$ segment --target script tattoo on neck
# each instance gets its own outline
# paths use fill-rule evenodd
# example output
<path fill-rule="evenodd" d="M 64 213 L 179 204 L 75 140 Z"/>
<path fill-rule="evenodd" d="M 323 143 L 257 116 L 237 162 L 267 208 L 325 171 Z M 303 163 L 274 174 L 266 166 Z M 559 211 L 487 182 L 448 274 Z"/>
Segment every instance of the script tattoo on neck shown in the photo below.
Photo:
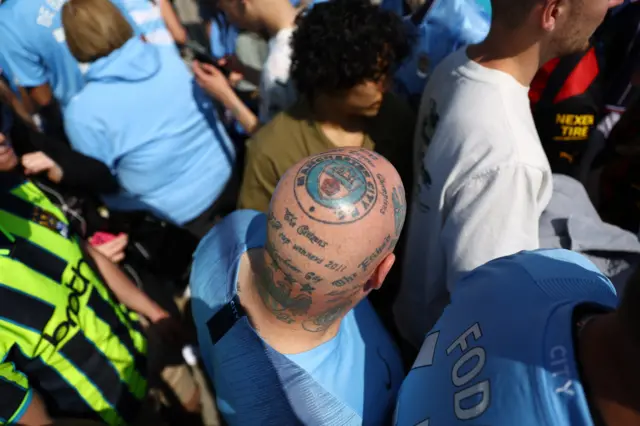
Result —
<path fill-rule="evenodd" d="M 302 322 L 303 329 L 310 332 L 321 332 L 325 331 L 337 320 L 342 317 L 347 310 L 351 307 L 352 301 L 350 300 L 340 299 L 338 303 L 325 310 L 325 311 Z"/>
<path fill-rule="evenodd" d="M 312 292 L 307 289 L 302 289 L 298 294 L 294 296 L 294 287 L 295 281 L 292 276 L 281 268 L 276 258 L 270 254 L 275 252 L 272 246 L 271 252 L 268 251 L 271 263 L 262 268 L 261 279 L 258 283 L 258 292 L 265 305 L 277 319 L 286 323 L 291 324 L 295 322 L 295 317 L 305 315 L 308 311 L 312 303 L 312 298 L 308 293 Z M 284 280 L 276 280 L 273 273 L 281 271 L 284 273 Z"/>
<path fill-rule="evenodd" d="M 337 152 L 328 152 L 309 159 L 298 171 L 295 177 L 294 196 L 302 212 L 311 219 L 322 223 L 338 225 L 352 223 L 362 219 L 374 208 L 378 195 L 378 188 L 369 166 L 361 159 L 365 157 Z M 323 241 L 319 239 L 315 240 L 309 235 L 304 235 L 314 243 L 322 246 Z"/>

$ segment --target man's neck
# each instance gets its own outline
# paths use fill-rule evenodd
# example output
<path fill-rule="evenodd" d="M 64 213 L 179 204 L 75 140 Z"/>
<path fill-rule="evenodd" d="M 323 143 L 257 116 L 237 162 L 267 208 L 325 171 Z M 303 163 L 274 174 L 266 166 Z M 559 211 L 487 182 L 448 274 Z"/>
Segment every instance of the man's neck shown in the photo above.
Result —
<path fill-rule="evenodd" d="M 339 330 L 341 319 L 336 320 L 332 325 L 322 332 L 310 332 L 305 329 L 302 324 L 305 318 L 301 316 L 295 316 L 281 306 L 267 289 L 261 274 L 261 268 L 265 268 L 262 250 L 252 250 L 247 257 L 243 256 L 238 277 L 238 287 L 241 304 L 247 312 L 253 326 L 268 344 L 277 351 L 283 354 L 294 354 L 308 351 L 334 338 Z"/>
<path fill-rule="evenodd" d="M 498 70 L 507 73 L 516 79 L 521 85 L 528 87 L 533 79 L 538 70 L 543 64 L 545 60 L 541 58 L 540 47 L 538 44 L 514 34 L 500 27 L 493 26 L 491 30 L 484 41 L 476 45 L 469 46 L 467 50 L 467 54 L 470 59 L 485 67 Z M 504 40 L 511 40 L 506 44 Z"/>
<path fill-rule="evenodd" d="M 582 375 L 581 379 L 587 390 L 590 403 L 593 411 L 599 412 L 606 425 L 633 425 L 640 424 L 640 388 L 637 384 L 640 377 L 640 369 L 637 364 L 640 357 L 640 347 L 625 330 L 617 314 L 613 313 L 596 317 L 586 325 L 579 337 L 577 356 L 581 366 Z"/>
<path fill-rule="evenodd" d="M 297 12 L 295 8 L 290 4 L 289 0 L 278 0 L 276 1 L 269 2 L 268 7 L 265 7 L 264 14 L 264 26 L 269 38 L 274 37 L 279 32 L 284 29 L 294 27 Z"/>

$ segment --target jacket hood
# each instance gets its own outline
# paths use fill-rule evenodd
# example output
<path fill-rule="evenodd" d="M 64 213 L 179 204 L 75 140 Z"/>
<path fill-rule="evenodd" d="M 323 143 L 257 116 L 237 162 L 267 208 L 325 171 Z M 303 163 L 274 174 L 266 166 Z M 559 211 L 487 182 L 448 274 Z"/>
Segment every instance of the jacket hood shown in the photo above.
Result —
<path fill-rule="evenodd" d="M 134 82 L 148 79 L 155 75 L 159 70 L 161 65 L 159 55 L 155 46 L 147 43 L 139 37 L 134 37 L 129 40 L 120 48 L 114 51 L 107 56 L 99 59 L 90 65 L 85 76 L 87 82 L 94 81 L 129 81 Z"/>

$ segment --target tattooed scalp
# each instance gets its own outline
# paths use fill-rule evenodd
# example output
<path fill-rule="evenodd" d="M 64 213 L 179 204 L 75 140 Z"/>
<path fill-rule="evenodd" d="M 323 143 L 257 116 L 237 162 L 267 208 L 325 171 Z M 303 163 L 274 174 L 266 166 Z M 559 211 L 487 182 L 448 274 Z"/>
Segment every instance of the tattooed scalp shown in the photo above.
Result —
<path fill-rule="evenodd" d="M 379 287 L 382 283 L 380 275 L 375 273 L 392 251 L 404 223 L 406 204 L 402 183 L 397 172 L 389 162 L 381 156 L 365 149 L 350 148 L 329 151 L 303 160 L 289 169 L 281 178 L 270 203 L 265 250 L 265 269 L 260 286 L 260 295 L 268 309 L 279 320 L 288 324 L 296 324 L 308 332 L 323 332 L 347 313 L 371 290 Z"/>

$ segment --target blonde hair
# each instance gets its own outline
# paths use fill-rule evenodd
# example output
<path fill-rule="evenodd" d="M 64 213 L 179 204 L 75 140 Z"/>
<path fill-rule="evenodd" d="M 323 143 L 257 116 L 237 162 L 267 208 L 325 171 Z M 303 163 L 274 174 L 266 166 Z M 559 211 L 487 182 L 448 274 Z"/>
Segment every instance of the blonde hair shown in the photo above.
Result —
<path fill-rule="evenodd" d="M 73 56 L 81 63 L 90 63 L 108 55 L 125 44 L 134 35 L 132 27 L 116 6 L 108 0 L 70 0 L 62 7 L 62 23 L 64 28 L 67 44 Z"/>

